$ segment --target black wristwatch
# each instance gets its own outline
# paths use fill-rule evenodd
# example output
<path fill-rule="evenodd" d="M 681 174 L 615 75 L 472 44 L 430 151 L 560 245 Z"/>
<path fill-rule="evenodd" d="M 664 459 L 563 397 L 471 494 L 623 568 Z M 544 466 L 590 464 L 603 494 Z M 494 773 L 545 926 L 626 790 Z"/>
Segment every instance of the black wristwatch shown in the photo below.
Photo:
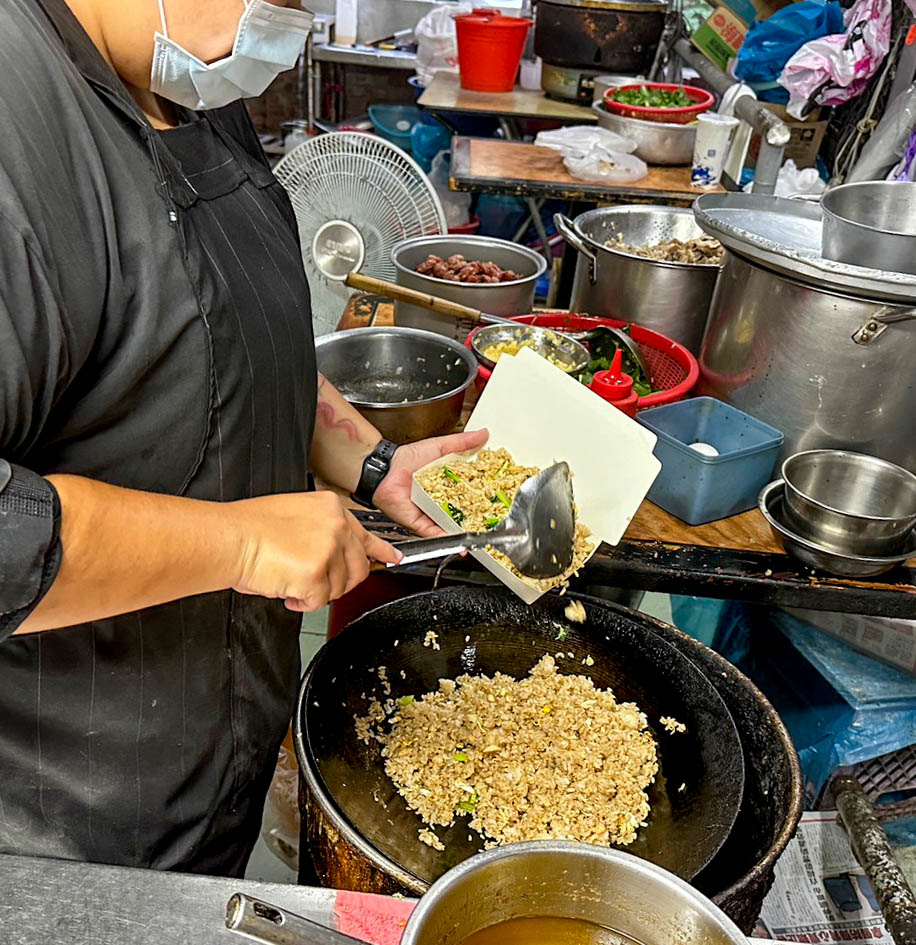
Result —
<path fill-rule="evenodd" d="M 367 507 L 372 507 L 374 494 L 380 484 L 387 474 L 398 445 L 388 440 L 383 438 L 364 462 L 359 482 L 352 496 L 355 501 Z"/>

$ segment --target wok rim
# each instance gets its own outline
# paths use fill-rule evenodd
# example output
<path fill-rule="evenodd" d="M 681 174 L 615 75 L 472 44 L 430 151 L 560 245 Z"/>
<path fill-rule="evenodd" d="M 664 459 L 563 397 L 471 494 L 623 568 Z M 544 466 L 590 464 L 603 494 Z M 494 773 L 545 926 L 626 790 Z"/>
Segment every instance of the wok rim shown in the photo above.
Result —
<path fill-rule="evenodd" d="M 330 641 L 327 641 L 314 656 L 302 676 L 293 721 L 293 740 L 300 771 L 316 804 L 335 830 L 376 868 L 386 873 L 400 886 L 422 897 L 437 879 L 428 882 L 400 865 L 368 841 L 350 821 L 331 795 L 308 745 L 302 722 L 307 710 L 306 699 L 310 681 Z M 744 744 L 730 708 L 706 674 L 693 659 L 662 634 L 657 634 L 659 639 L 687 661 L 707 682 L 717 698 L 721 701 L 735 732 L 741 752 L 741 788 L 739 802 L 726 832 L 713 853 L 688 880 L 668 869 L 672 874 L 690 884 L 698 880 L 716 859 L 728 840 L 744 804 L 747 773 L 747 762 Z M 361 620 L 389 607 L 393 603 L 424 597 L 436 592 L 467 590 L 463 584 L 452 588 L 441 588 L 418 592 L 372 608 L 350 623 Z M 585 594 L 570 593 L 565 596 L 571 600 L 580 600 L 606 608 L 626 617 L 632 613 L 629 608 Z M 646 621 L 648 630 L 653 634 L 659 626 L 665 631 L 673 630 L 688 639 L 680 630 L 641 613 L 639 618 Z M 791 748 L 792 743 L 784 726 L 780 725 L 779 736 Z M 747 677 L 743 677 L 764 700 L 769 711 L 775 713 L 769 703 Z M 797 821 L 794 804 L 790 816 L 793 834 Z M 792 781 L 794 786 L 801 773 L 793 768 Z M 641 857 L 636 857 L 662 869 L 667 869 Z M 734 672 L 744 676 L 730 664 L 726 664 Z M 747 872 L 760 866 L 758 860 Z M 767 853 L 775 848 L 771 843 Z M 621 850 L 615 845 L 607 848 Z"/>

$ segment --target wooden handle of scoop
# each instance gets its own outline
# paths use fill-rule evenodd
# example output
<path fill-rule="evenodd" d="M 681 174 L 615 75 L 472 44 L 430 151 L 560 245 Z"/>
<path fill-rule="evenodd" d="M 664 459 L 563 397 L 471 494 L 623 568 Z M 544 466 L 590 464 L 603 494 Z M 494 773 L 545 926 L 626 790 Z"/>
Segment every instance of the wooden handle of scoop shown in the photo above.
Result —
<path fill-rule="evenodd" d="M 345 284 L 360 291 L 388 297 L 398 301 L 419 306 L 458 319 L 467 319 L 475 323 L 481 322 L 482 314 L 479 310 L 373 277 L 354 272 L 347 276 Z"/>

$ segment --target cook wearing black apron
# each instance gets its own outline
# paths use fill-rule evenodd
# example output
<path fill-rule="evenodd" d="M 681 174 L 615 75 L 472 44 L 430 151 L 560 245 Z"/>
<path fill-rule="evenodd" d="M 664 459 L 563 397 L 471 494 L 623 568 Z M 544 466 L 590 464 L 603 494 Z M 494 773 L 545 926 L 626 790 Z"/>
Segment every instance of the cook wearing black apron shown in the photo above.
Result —
<path fill-rule="evenodd" d="M 291 205 L 270 171 L 242 103 L 204 112 L 179 111 L 178 127 L 156 132 L 62 0 L 0 0 L 0 410 L 0 851 L 239 876 L 257 836 L 265 793 L 293 708 L 299 673 L 299 618 L 280 601 L 223 590 L 53 632 L 9 636 L 54 578 L 61 552 L 55 543 L 61 510 L 42 475 L 68 473 L 148 492 L 222 501 L 306 491 L 317 386 L 309 297 Z"/>

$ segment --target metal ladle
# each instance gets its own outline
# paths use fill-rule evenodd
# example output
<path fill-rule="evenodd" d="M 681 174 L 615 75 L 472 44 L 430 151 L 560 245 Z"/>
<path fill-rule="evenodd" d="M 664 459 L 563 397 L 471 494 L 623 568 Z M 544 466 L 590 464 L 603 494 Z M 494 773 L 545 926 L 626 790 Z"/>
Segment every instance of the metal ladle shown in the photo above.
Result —
<path fill-rule="evenodd" d="M 549 579 L 561 575 L 571 567 L 574 559 L 575 518 L 572 488 L 568 464 L 561 462 L 542 471 L 525 481 L 515 494 L 509 512 L 499 525 L 484 533 L 467 533 L 396 543 L 395 547 L 404 555 L 398 567 L 471 551 L 492 548 L 503 552 L 522 575 L 536 579 Z"/>

